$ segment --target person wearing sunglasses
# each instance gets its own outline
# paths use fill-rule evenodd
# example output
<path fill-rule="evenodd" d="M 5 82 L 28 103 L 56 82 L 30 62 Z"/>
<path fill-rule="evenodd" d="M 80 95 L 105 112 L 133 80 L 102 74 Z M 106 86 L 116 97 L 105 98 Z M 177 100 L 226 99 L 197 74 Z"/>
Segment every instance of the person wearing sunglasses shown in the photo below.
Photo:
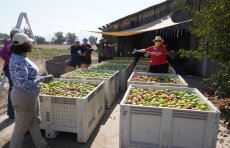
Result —
<path fill-rule="evenodd" d="M 137 52 L 141 53 L 145 53 L 146 58 L 147 57 L 150 57 L 150 61 L 149 72 L 154 73 L 167 73 L 168 71 L 168 66 L 169 66 L 167 61 L 166 54 L 166 47 L 163 43 L 164 41 L 160 36 L 156 36 L 154 40 L 152 41 L 156 44 L 153 46 L 151 46 L 145 49 L 138 49 L 140 50 L 134 49 L 134 50 L 132 54 L 136 54 Z"/>

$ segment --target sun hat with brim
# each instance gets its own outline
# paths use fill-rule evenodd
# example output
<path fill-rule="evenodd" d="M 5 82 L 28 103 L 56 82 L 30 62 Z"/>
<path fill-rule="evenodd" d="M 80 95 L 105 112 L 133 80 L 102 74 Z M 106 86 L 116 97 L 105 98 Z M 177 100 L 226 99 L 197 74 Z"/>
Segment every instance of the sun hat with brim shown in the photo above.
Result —
<path fill-rule="evenodd" d="M 18 33 L 14 35 L 13 40 L 14 44 L 13 42 L 14 45 L 19 45 L 29 42 L 34 42 L 34 40 L 33 39 L 28 37 L 26 34 L 22 33 Z M 19 43 L 14 43 L 17 42 Z"/>
<path fill-rule="evenodd" d="M 154 40 L 152 40 L 153 42 L 160 41 L 163 43 L 164 41 L 160 36 L 156 36 Z"/>

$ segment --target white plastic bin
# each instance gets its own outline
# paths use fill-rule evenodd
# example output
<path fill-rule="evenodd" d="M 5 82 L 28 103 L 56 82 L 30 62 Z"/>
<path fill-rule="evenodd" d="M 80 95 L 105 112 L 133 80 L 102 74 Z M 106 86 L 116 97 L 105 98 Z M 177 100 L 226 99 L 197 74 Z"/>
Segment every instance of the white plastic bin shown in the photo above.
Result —
<path fill-rule="evenodd" d="M 139 72 L 133 72 L 131 76 L 129 78 L 127 83 L 129 87 L 130 83 L 131 84 L 149 85 L 160 85 L 175 86 L 187 87 L 188 85 L 185 81 L 180 75 L 174 74 L 165 74 L 155 73 Z M 169 83 L 151 82 L 146 82 L 132 81 L 134 75 L 135 77 L 136 75 L 139 76 L 151 76 L 155 77 L 160 76 L 166 76 L 174 78 L 176 78 L 182 83 L 177 84 Z"/>
<path fill-rule="evenodd" d="M 128 148 L 133 147 L 142 148 L 215 148 L 217 138 L 219 122 L 220 113 L 218 109 L 200 93 L 197 89 L 193 88 L 166 86 L 140 85 L 135 85 L 131 84 L 128 89 L 121 103 L 120 108 L 120 148 Z M 210 111 L 200 111 L 159 107 L 131 105 L 125 104 L 125 102 L 129 94 L 132 87 L 139 88 L 152 88 L 156 90 L 168 89 L 171 90 L 180 90 L 196 94 L 199 98 L 209 106 Z"/>
<path fill-rule="evenodd" d="M 131 73 L 131 69 L 129 64 L 118 64 L 120 65 L 124 65 L 125 68 L 119 69 L 119 87 L 120 91 L 126 91 L 127 87 L 127 80 L 129 76 L 129 73 Z M 116 70 L 118 69 L 108 68 L 97 68 L 97 65 L 101 65 L 106 64 L 114 66 L 119 65 L 117 64 L 109 64 L 105 62 L 105 63 L 96 64 L 91 67 L 93 69 L 99 69 L 104 70 L 102 69 L 107 70 Z"/>
<path fill-rule="evenodd" d="M 64 132 L 77 133 L 77 138 L 78 142 L 86 143 L 93 131 L 96 127 L 99 121 L 105 113 L 104 82 L 100 82 L 92 81 L 93 82 L 98 83 L 98 86 L 90 93 L 85 97 L 81 98 L 65 97 L 52 96 L 42 95 L 39 96 L 40 101 L 41 123 L 40 128 L 45 130 L 46 138 L 55 138 L 60 131 Z M 72 81 L 71 79 L 67 81 Z M 81 82 L 83 81 L 78 81 Z"/>
<path fill-rule="evenodd" d="M 78 69 L 80 70 L 73 71 L 69 73 L 67 73 L 63 75 L 61 75 L 61 79 L 73 79 L 85 81 L 92 80 L 100 82 L 104 81 L 105 83 L 105 107 L 108 108 L 110 107 L 116 98 L 119 92 L 118 93 L 119 87 L 120 86 L 116 84 L 119 79 L 119 71 L 111 70 L 106 70 L 88 69 Z M 89 72 L 93 71 L 101 73 L 109 72 L 107 73 L 113 73 L 113 75 L 112 76 L 108 78 L 104 78 L 86 77 L 72 77 L 70 76 L 71 74 L 76 72 L 80 72 L 81 71 Z"/>
<path fill-rule="evenodd" d="M 149 68 L 149 65 L 136 65 L 133 71 L 136 72 L 148 72 Z M 168 68 L 168 73 L 172 74 L 176 74 L 176 72 L 172 66 L 170 64 Z"/>

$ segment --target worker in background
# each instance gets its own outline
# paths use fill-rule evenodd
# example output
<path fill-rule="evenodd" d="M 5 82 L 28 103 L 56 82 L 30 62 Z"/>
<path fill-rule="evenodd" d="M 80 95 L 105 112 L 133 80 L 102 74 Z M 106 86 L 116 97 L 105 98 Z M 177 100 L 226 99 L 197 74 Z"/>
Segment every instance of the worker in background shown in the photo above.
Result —
<path fill-rule="evenodd" d="M 18 33 L 14 35 L 12 45 L 10 46 L 10 50 L 12 54 L 10 58 L 9 66 L 10 72 L 10 76 L 13 83 L 11 94 L 11 98 L 14 109 L 15 117 L 15 123 L 11 139 L 9 148 L 21 148 L 22 146 L 25 133 L 29 130 L 32 138 L 37 148 L 46 148 L 48 143 L 42 138 L 39 126 L 40 122 L 39 109 L 39 91 L 40 93 L 39 83 L 43 82 L 47 83 L 54 80 L 53 75 L 43 76 L 38 76 L 39 69 L 28 57 L 28 53 L 32 52 L 33 46 L 33 39 L 29 38 L 26 34 L 22 33 Z"/>
<path fill-rule="evenodd" d="M 82 55 L 88 51 L 92 51 L 94 49 L 88 48 L 84 48 L 84 47 L 80 45 L 80 41 L 77 38 L 75 41 L 75 44 L 70 47 L 71 59 L 66 69 L 66 73 L 71 71 L 75 70 L 76 66 L 80 67 L 78 68 L 84 68 L 82 69 L 88 68 L 86 63 L 85 60 L 83 60 L 84 55 Z"/>
<path fill-rule="evenodd" d="M 118 45 L 116 44 L 110 45 L 110 43 L 104 39 L 103 38 L 101 45 L 102 43 L 102 48 L 104 49 L 104 53 L 105 59 L 103 60 L 109 60 L 113 59 L 113 54 L 114 52 L 112 47 L 114 47 Z"/>
<path fill-rule="evenodd" d="M 83 61 L 86 65 L 83 66 L 87 68 L 88 68 L 88 66 L 89 68 L 92 63 L 92 58 L 91 57 L 92 51 L 90 50 L 87 51 L 86 50 L 84 54 L 83 52 Z M 87 38 L 83 38 L 83 42 L 82 47 L 87 48 L 92 48 L 90 44 L 88 44 L 88 39 Z"/>
<path fill-rule="evenodd" d="M 10 76 L 9 67 L 10 54 L 10 50 L 9 48 L 12 42 L 12 39 L 15 34 L 20 33 L 22 32 L 18 29 L 12 29 L 10 33 L 10 40 L 6 40 L 4 46 L 0 51 L 0 56 L 4 61 L 5 62 L 4 65 L 3 70 L 6 77 L 8 78 L 9 82 L 8 99 L 7 112 L 7 116 L 8 114 L 9 119 L 14 119 L 14 110 L 11 102 L 10 95 L 12 88 L 13 84 Z"/>
<path fill-rule="evenodd" d="M 139 49 L 141 50 L 134 49 L 133 54 L 138 53 L 136 52 L 145 53 L 145 56 L 148 57 L 150 56 L 150 61 L 149 72 L 154 73 L 167 73 L 168 71 L 168 67 L 169 67 L 166 56 L 166 48 L 164 44 L 162 43 L 164 42 L 162 38 L 160 36 L 156 36 L 154 40 L 153 41 L 155 44 L 155 46 L 152 46 L 145 49 Z"/>
<path fill-rule="evenodd" d="M 101 39 L 100 40 L 98 44 L 96 44 L 98 51 L 98 63 L 99 63 L 105 60 L 104 53 L 103 45 L 102 44 L 104 40 L 103 38 Z"/>

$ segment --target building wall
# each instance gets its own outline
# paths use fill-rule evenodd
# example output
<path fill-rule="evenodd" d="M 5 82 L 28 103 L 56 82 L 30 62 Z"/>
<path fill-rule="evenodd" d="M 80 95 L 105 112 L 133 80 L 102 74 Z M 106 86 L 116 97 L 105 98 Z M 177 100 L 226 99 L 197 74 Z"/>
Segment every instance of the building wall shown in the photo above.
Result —
<path fill-rule="evenodd" d="M 185 4 L 189 4 L 197 10 L 199 10 L 200 6 L 204 5 L 204 0 L 198 0 L 200 1 L 192 0 L 169 0 L 154 6 L 152 6 L 139 12 L 130 15 L 126 17 L 120 19 L 111 23 L 105 27 L 103 27 L 102 31 L 120 31 L 129 29 L 137 27 L 148 23 L 164 16 L 170 13 L 174 12 L 172 20 L 176 22 L 180 22 L 185 20 L 192 19 L 191 15 L 188 14 L 183 11 L 181 5 Z M 147 32 L 136 35 L 124 37 L 102 36 L 111 41 L 118 43 L 117 49 L 115 53 L 116 56 L 132 56 L 131 54 L 134 48 L 140 49 L 141 48 L 146 48 L 152 44 L 152 39 L 157 35 L 162 35 L 159 31 L 172 32 L 187 30 L 191 25 L 189 22 L 184 24 L 166 28 L 160 30 Z M 188 62 L 188 67 L 192 74 L 205 75 L 212 73 L 218 70 L 218 65 L 212 61 L 209 60 L 205 61 L 198 61 L 191 58 Z M 178 44 L 174 47 L 190 49 L 191 50 L 196 50 L 198 41 L 196 37 L 190 33 L 187 34 L 180 37 L 168 37 L 163 35 L 167 42 Z M 169 46 L 172 47 L 174 46 Z"/>

